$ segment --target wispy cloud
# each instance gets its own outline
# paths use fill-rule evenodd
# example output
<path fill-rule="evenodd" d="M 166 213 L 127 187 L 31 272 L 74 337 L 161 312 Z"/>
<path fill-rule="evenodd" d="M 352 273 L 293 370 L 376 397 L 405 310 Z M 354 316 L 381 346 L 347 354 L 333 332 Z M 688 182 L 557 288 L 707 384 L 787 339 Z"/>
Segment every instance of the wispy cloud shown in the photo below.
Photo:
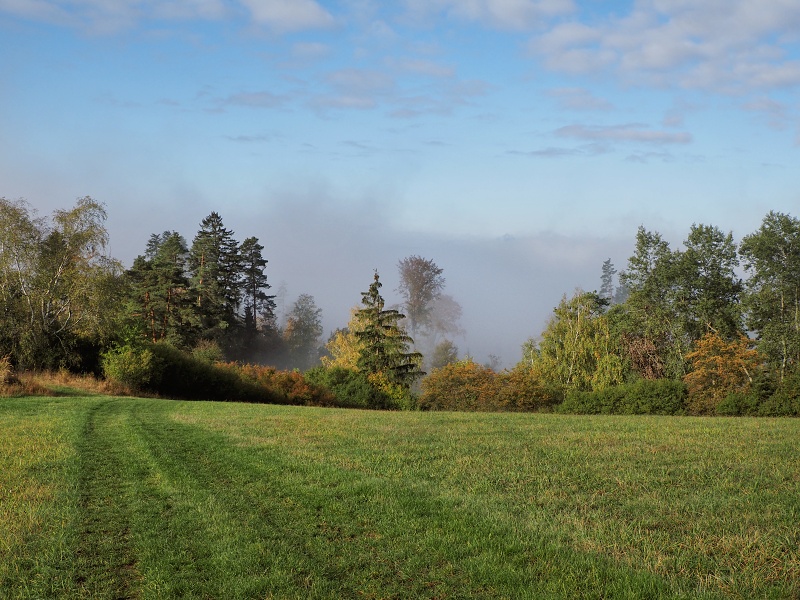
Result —
<path fill-rule="evenodd" d="M 686 144 L 692 142 L 692 135 L 686 132 L 671 132 L 648 129 L 642 124 L 625 124 L 609 126 L 583 125 L 577 124 L 559 128 L 553 133 L 560 137 L 574 138 L 592 141 L 609 142 L 634 142 L 652 144 Z"/>
<path fill-rule="evenodd" d="M 780 131 L 788 129 L 791 126 L 792 120 L 789 107 L 785 104 L 772 99 L 766 96 L 761 96 L 743 104 L 742 108 L 747 111 L 755 113 L 759 115 L 766 120 L 767 124 L 772 128 Z"/>
<path fill-rule="evenodd" d="M 610 102 L 593 94 L 591 91 L 585 88 L 557 88 L 547 91 L 548 95 L 556 100 L 561 108 L 570 110 L 589 111 L 593 111 L 598 110 L 603 111 L 610 110 L 614 107 Z"/>
<path fill-rule="evenodd" d="M 609 144 L 597 142 L 595 143 L 583 144 L 579 146 L 570 148 L 554 146 L 528 151 L 510 150 L 507 154 L 537 158 L 559 158 L 580 156 L 589 157 L 610 153 L 613 149 Z"/>
<path fill-rule="evenodd" d="M 241 92 L 233 94 L 222 101 L 222 104 L 227 105 L 243 106 L 254 108 L 274 108 L 282 106 L 287 100 L 286 96 L 275 94 L 269 91 L 262 91 L 258 92 Z"/>
<path fill-rule="evenodd" d="M 574 0 L 405 0 L 405 4 L 410 14 L 418 19 L 427 19 L 436 14 L 443 14 L 448 17 L 473 21 L 504 29 L 522 30 L 541 25 L 546 19 L 574 12 L 575 6 Z"/>

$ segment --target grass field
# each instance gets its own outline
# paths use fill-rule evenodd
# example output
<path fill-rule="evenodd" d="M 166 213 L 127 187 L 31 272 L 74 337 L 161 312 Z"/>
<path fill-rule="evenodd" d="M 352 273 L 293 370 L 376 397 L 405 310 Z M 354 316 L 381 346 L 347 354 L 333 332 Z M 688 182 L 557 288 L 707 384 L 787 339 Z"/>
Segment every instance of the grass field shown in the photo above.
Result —
<path fill-rule="evenodd" d="M 588 417 L 534 414 L 396 413 L 231 404 L 97 397 L 0 399 L 0 598 L 800 598 L 800 420 L 643 417 Z"/>

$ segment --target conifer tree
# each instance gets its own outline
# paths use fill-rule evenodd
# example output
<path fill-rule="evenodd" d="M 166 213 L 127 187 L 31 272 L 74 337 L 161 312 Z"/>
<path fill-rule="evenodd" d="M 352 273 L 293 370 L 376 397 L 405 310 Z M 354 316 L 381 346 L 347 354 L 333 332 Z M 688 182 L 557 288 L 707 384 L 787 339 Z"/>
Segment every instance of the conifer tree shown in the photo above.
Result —
<path fill-rule="evenodd" d="M 398 323 L 406 317 L 397 310 L 386 309 L 384 300 L 380 293 L 381 285 L 378 274 L 375 270 L 374 279 L 367 292 L 362 292 L 362 307 L 356 314 L 361 327 L 355 334 L 361 344 L 357 365 L 360 370 L 368 374 L 380 374 L 390 382 L 408 388 L 420 377 L 425 374 L 421 371 L 422 355 L 416 352 L 408 352 L 414 341 Z"/>
<path fill-rule="evenodd" d="M 190 250 L 189 263 L 192 280 L 193 293 L 200 321 L 200 334 L 202 338 L 219 340 L 227 331 L 239 324 L 238 310 L 241 297 L 240 265 L 241 261 L 238 244 L 233 236 L 233 232 L 225 228 L 219 213 L 213 212 L 201 222 L 201 227 L 194 239 Z"/>
<path fill-rule="evenodd" d="M 168 341 L 178 347 L 190 346 L 194 342 L 197 326 L 196 306 L 192 301 L 187 273 L 188 248 L 185 239 L 176 231 L 165 231 L 164 233 L 151 235 L 144 255 L 137 257 L 127 275 L 130 285 L 129 313 L 140 321 L 149 341 Z"/>
<path fill-rule="evenodd" d="M 245 329 L 252 334 L 258 330 L 259 317 L 263 322 L 270 324 L 274 322 L 274 313 L 275 307 L 274 296 L 266 294 L 266 290 L 270 289 L 265 270 L 268 261 L 263 258 L 262 252 L 264 248 L 255 237 L 249 237 L 243 241 L 239 249 L 241 261 L 241 273 L 245 322 Z"/>

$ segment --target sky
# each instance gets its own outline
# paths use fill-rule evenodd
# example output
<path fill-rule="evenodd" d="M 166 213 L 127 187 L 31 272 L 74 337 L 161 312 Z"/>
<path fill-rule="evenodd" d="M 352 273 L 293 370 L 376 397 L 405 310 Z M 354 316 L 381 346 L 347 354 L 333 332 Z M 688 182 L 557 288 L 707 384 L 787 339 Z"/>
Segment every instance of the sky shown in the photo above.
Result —
<path fill-rule="evenodd" d="M 205 216 L 216 210 L 239 241 L 254 235 L 264 245 L 272 291 L 283 288 L 288 305 L 302 292 L 315 296 L 327 331 L 344 325 L 378 269 L 388 303 L 397 302 L 397 261 L 414 254 L 435 261 L 444 271 L 445 291 L 462 305 L 464 334 L 454 340 L 460 351 L 483 361 L 492 353 L 507 367 L 519 360 L 521 343 L 539 335 L 563 294 L 599 288 L 602 262 L 609 258 L 624 270 L 639 225 L 660 233 L 677 249 L 693 223 L 715 225 L 738 239 L 756 230 L 769 210 L 800 215 L 800 3 L 795 0 L 338 0 L 0 0 L 0 197 L 26 200 L 44 216 L 87 195 L 107 205 L 110 253 L 129 267 L 152 233 L 176 229 L 190 241 Z"/>

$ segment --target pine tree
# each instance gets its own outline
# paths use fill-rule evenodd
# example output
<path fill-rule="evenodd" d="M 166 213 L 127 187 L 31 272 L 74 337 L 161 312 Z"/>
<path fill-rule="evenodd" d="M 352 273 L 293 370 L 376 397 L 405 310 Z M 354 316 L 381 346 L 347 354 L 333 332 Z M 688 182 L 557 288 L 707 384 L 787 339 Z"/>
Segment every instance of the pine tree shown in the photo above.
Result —
<path fill-rule="evenodd" d="M 188 249 L 185 239 L 176 231 L 166 231 L 161 234 L 152 234 L 147 244 L 145 254 L 136 258 L 131 268 L 126 274 L 130 284 L 129 313 L 141 323 L 147 338 L 154 342 L 167 341 L 179 347 L 189 346 L 193 343 L 196 332 L 197 317 L 190 293 L 187 272 Z"/>
<path fill-rule="evenodd" d="M 605 299 L 611 304 L 614 300 L 614 276 L 617 272 L 610 258 L 603 262 L 602 268 L 601 285 L 599 294 L 601 298 Z"/>
<path fill-rule="evenodd" d="M 423 356 L 416 352 L 408 352 L 414 341 L 398 323 L 406 317 L 397 310 L 386 309 L 384 300 L 380 293 L 381 285 L 378 274 L 375 270 L 374 279 L 368 291 L 362 293 L 362 303 L 364 307 L 357 312 L 357 318 L 362 327 L 354 333 L 362 345 L 357 362 L 358 369 L 368 374 L 380 374 L 390 382 L 406 388 L 410 387 L 416 379 L 424 375 L 420 368 Z"/>

